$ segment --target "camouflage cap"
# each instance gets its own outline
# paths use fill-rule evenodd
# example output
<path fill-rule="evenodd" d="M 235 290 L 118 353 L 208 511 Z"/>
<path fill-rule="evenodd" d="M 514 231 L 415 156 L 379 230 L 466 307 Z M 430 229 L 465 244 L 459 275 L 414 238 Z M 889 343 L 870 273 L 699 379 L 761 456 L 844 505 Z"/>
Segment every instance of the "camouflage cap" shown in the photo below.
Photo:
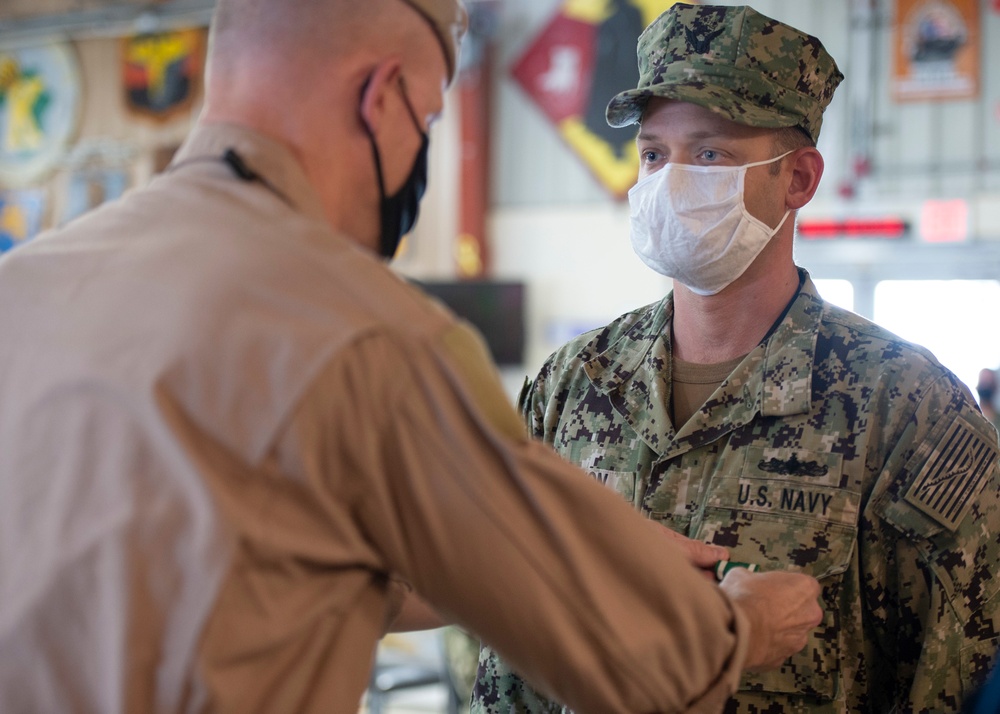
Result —
<path fill-rule="evenodd" d="M 458 57 L 460 44 L 468 26 L 468 18 L 466 10 L 460 0 L 403 0 L 422 15 L 430 24 L 438 37 L 446 58 L 450 77 L 454 79 L 458 66 Z"/>
<path fill-rule="evenodd" d="M 668 98 L 698 104 L 741 124 L 762 128 L 801 127 L 815 140 L 819 137 L 823 113 L 844 75 L 818 39 L 761 14 L 747 6 L 690 5 L 677 3 L 657 18 L 641 35 L 638 42 L 639 87 L 617 94 L 607 106 L 607 122 L 616 128 L 639 122 L 650 97 Z"/>

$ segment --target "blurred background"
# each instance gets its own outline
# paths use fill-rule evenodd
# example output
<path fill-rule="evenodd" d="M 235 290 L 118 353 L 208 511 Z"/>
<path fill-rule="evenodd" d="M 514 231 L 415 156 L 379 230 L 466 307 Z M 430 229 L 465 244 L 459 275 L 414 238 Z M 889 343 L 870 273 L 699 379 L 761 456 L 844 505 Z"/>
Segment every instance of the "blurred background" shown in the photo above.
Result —
<path fill-rule="evenodd" d="M 635 41 L 642 28 L 673 3 L 663 0 L 468 0 L 472 22 L 458 79 L 448 96 L 444 119 L 432 130 L 430 187 L 417 226 L 393 266 L 471 320 L 485 333 L 511 396 L 559 344 L 632 308 L 660 299 L 671 283 L 643 266 L 629 248 L 627 191 L 637 177 L 634 129 L 610 130 L 602 119 L 608 98 L 636 84 Z M 754 0 L 754 8 L 820 37 L 846 76 L 825 116 L 819 147 L 827 161 L 820 193 L 799 215 L 796 261 L 811 272 L 825 297 L 928 347 L 974 391 L 980 370 L 1000 367 L 1000 0 Z M 198 115 L 211 0 L 0 0 L 0 253 L 148 181 L 166 166 Z M 472 648 L 454 633 L 390 638 L 380 656 L 383 680 L 366 706 L 375 711 L 453 711 L 464 696 Z"/>

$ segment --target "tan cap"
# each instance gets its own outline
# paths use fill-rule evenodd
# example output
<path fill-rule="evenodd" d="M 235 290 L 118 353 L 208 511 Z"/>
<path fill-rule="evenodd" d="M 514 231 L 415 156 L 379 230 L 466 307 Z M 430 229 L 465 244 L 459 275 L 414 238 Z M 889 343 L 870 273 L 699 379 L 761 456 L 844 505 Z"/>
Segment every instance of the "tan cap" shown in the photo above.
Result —
<path fill-rule="evenodd" d="M 460 43 L 468 27 L 468 18 L 466 10 L 460 0 L 403 0 L 416 10 L 430 23 L 440 42 L 448 64 L 449 77 L 454 80 L 458 67 L 458 59 Z"/>

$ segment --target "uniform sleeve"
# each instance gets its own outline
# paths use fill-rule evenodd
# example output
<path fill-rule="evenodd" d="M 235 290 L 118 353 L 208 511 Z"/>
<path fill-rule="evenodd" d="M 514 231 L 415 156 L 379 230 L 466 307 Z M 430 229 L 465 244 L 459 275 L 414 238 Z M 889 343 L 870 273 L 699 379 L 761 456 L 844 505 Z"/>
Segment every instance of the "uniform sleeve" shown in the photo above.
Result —
<path fill-rule="evenodd" d="M 510 712 L 521 712 L 525 714 L 559 714 L 564 711 L 563 706 L 540 693 L 520 675 L 487 643 L 482 643 L 480 650 L 478 670 L 471 700 L 470 714 L 506 714 Z M 544 386 L 552 365 L 549 359 L 534 380 L 526 379 L 517 400 L 517 407 L 532 438 L 544 439 Z"/>
<path fill-rule="evenodd" d="M 880 652 L 873 666 L 872 692 L 875 698 L 886 697 L 885 710 L 897 707 L 899 711 L 955 711 L 984 678 L 1000 643 L 1000 580 L 996 576 L 1000 555 L 1000 476 L 995 435 L 966 392 L 945 375 L 923 397 L 884 468 L 863 519 L 859 544 L 865 569 L 864 596 Z"/>
<path fill-rule="evenodd" d="M 483 644 L 480 649 L 479 663 L 476 682 L 473 690 L 470 707 L 470 714 L 507 714 L 512 711 L 521 714 L 561 714 L 566 711 L 562 705 L 540 693 L 511 668 L 501 656 L 489 645 Z"/>
<path fill-rule="evenodd" d="M 545 364 L 534 380 L 526 379 L 516 402 L 516 407 L 524 422 L 529 435 L 534 439 L 544 440 L 544 430 L 543 425 L 544 419 L 543 412 L 544 397 L 543 392 L 546 376 L 551 368 L 551 359 Z"/>
<path fill-rule="evenodd" d="M 718 711 L 738 682 L 745 646 L 745 629 L 721 592 L 702 578 L 656 529 L 609 491 L 585 478 L 546 447 L 527 438 L 519 418 L 507 401 L 480 339 L 458 326 L 433 345 L 399 343 L 394 337 L 374 336 L 357 345 L 350 357 L 331 364 L 311 400 L 318 415 L 327 414 L 328 437 L 318 458 L 331 465 L 329 489 L 353 499 L 358 524 L 387 572 L 402 574 L 431 605 L 492 644 L 537 686 L 582 712 L 643 712 Z M 355 486 L 344 491 L 345 477 Z"/>

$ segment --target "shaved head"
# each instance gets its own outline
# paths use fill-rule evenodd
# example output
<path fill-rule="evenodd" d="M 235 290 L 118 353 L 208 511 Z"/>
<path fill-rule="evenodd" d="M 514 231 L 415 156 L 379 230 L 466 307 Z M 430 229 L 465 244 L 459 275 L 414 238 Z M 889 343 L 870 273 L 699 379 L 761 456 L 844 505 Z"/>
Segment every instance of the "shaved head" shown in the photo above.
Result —
<path fill-rule="evenodd" d="M 369 246 L 379 237 L 381 195 L 393 194 L 406 180 L 430 125 L 443 109 L 443 96 L 449 81 L 464 14 L 457 0 L 218 0 L 210 40 L 204 102 L 199 123 L 237 125 L 285 145 L 297 159 L 320 200 L 329 225 Z"/>
<path fill-rule="evenodd" d="M 315 71 L 320 67 L 342 67 L 346 58 L 370 56 L 376 58 L 390 50 L 405 56 L 415 49 L 415 44 L 436 42 L 435 37 L 428 23 L 417 11 L 401 0 L 229 0 L 218 0 L 212 30 L 209 55 L 209 77 L 217 73 L 228 75 L 257 68 L 270 74 L 277 74 L 274 64 Z M 301 87 L 306 92 L 308 84 Z"/>

